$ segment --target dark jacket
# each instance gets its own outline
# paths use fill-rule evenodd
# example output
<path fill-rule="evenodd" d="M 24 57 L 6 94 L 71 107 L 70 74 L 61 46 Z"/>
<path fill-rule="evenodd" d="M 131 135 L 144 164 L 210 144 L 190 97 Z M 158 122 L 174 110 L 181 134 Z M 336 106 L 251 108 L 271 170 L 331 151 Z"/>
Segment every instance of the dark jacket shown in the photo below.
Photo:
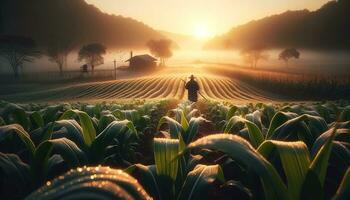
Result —
<path fill-rule="evenodd" d="M 198 100 L 198 92 L 200 88 L 199 87 L 198 83 L 194 80 L 193 79 L 191 80 L 190 81 L 186 83 L 185 87 L 188 91 L 188 100 L 192 101 L 193 102 L 197 102 Z"/>

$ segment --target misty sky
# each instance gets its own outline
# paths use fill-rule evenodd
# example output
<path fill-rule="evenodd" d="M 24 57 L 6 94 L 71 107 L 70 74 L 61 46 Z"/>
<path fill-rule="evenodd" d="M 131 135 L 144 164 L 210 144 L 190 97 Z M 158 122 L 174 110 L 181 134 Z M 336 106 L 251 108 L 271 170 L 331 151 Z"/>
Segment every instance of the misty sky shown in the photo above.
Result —
<path fill-rule="evenodd" d="M 223 33 L 229 30 L 234 26 L 242 24 L 254 19 L 258 19 L 269 15 L 276 14 L 289 10 L 295 10 L 304 9 L 315 10 L 330 0 L 86 0 L 86 2 L 94 4 L 104 12 L 131 17 L 147 24 L 158 30 L 163 30 L 177 33 L 181 33 L 206 37 Z"/>

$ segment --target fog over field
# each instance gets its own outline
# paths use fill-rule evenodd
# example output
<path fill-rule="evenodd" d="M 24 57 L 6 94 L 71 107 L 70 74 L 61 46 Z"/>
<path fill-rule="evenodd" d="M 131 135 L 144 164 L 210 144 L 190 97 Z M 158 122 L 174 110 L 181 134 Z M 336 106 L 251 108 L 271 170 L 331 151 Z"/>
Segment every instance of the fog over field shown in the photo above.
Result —
<path fill-rule="evenodd" d="M 291 60 L 289 68 L 297 68 L 300 72 L 325 73 L 342 73 L 346 72 L 350 65 L 350 52 L 344 51 L 339 51 L 335 52 L 327 51 L 300 50 L 301 54 L 300 59 Z M 234 50 L 204 50 L 199 47 L 190 48 L 192 47 L 181 48 L 176 50 L 175 50 L 172 57 L 167 61 L 169 67 L 176 66 L 186 67 L 186 66 L 194 64 L 223 64 L 227 65 L 247 67 L 247 63 L 243 61 L 240 51 Z M 128 65 L 125 61 L 130 58 L 130 53 L 132 50 L 134 55 L 149 54 L 148 49 L 123 49 L 121 50 L 107 50 L 107 55 L 106 53 L 104 64 L 97 67 L 97 69 L 114 69 L 114 60 L 117 60 L 117 67 Z M 47 56 L 43 56 L 32 63 L 26 63 L 24 67 L 24 72 L 54 71 L 58 71 L 57 65 L 49 60 Z M 268 56 L 267 60 L 263 60 L 259 61 L 258 68 L 271 69 L 278 70 L 286 68 L 285 63 L 278 59 L 278 55 L 281 50 L 268 50 L 265 51 Z M 77 51 L 71 52 L 68 58 L 66 70 L 79 70 L 84 63 L 77 60 Z M 5 60 L 1 60 L 1 64 L 0 73 L 12 73 L 11 68 Z"/>

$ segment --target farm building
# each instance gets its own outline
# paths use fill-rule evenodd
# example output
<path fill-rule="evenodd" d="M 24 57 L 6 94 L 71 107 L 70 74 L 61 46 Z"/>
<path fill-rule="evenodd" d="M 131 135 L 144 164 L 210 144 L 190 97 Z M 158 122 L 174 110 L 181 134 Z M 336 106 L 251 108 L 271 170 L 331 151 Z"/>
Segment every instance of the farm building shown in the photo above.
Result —
<path fill-rule="evenodd" d="M 155 70 L 157 66 L 157 59 L 147 54 L 134 56 L 133 56 L 131 52 L 131 55 L 130 59 L 129 59 L 124 62 L 129 62 L 129 65 L 128 70 L 133 71 L 144 71 Z"/>

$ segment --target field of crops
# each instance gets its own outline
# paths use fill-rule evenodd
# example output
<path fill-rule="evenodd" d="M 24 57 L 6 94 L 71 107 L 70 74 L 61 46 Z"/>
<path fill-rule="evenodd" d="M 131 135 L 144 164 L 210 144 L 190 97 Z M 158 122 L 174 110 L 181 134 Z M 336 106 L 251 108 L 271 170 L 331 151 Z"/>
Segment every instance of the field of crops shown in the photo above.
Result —
<path fill-rule="evenodd" d="M 183 101 L 157 101 L 151 102 L 137 101 L 126 104 L 108 103 L 88 104 L 78 103 L 49 105 L 39 104 L 16 104 L 5 102 L 0 102 L 0 199 L 86 199 L 90 198 L 115 199 L 350 199 L 350 111 L 349 102 L 340 101 L 336 102 L 289 104 L 265 104 L 261 103 L 240 105 L 203 101 L 193 104 Z"/>
<path fill-rule="evenodd" d="M 93 82 L 78 84 L 71 84 L 63 86 L 57 86 L 53 88 L 49 88 L 38 89 L 34 91 L 27 88 L 26 90 L 21 89 L 21 92 L 10 94 L 0 95 L 0 99 L 7 100 L 13 102 L 54 102 L 67 101 L 71 102 L 82 101 L 93 101 L 97 102 L 102 101 L 138 99 L 151 99 L 155 100 L 168 99 L 177 99 L 181 100 L 187 98 L 186 92 L 184 88 L 184 81 L 188 80 L 189 73 L 183 69 L 173 68 L 175 69 L 168 69 L 152 75 L 140 77 L 101 82 Z M 206 73 L 202 70 L 194 71 L 201 89 L 201 93 L 206 99 L 215 100 L 226 100 L 238 102 L 242 101 L 253 102 L 277 101 L 283 98 L 279 95 L 271 94 L 255 88 L 238 80 L 216 75 L 213 73 Z M 7 85 L 3 90 L 9 90 Z"/>

